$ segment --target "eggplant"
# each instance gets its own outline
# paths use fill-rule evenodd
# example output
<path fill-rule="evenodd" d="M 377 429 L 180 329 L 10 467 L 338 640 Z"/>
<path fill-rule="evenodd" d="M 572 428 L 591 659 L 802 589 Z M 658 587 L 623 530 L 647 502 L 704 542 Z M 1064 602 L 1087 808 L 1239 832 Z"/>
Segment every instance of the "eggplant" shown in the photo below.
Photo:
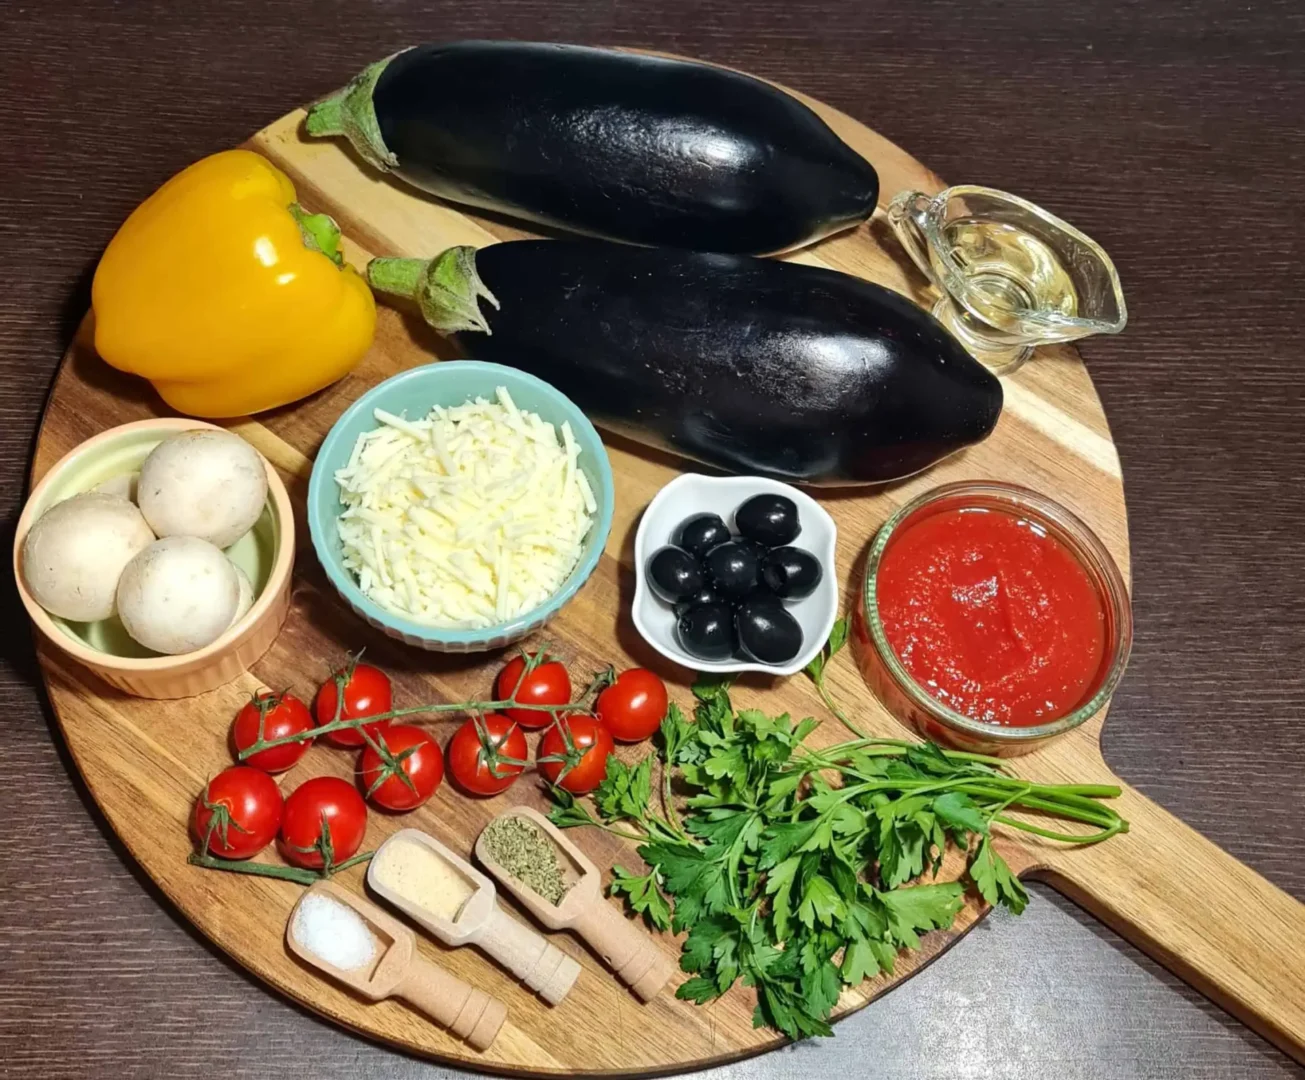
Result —
<path fill-rule="evenodd" d="M 468 357 L 524 369 L 557 387 L 604 429 L 724 470 L 822 486 L 880 483 L 911 475 L 991 433 L 1002 407 L 1002 385 L 931 316 L 901 295 L 861 279 L 822 268 L 744 256 L 632 247 L 595 241 L 512 241 L 483 248 L 453 247 L 433 260 L 375 259 L 368 267 L 369 282 L 379 291 L 414 297 L 428 322 L 454 339 Z"/>
<path fill-rule="evenodd" d="M 413 47 L 368 67 L 339 93 L 311 107 L 305 127 L 311 136 L 346 135 L 365 160 L 440 198 L 575 232 L 633 243 L 713 251 L 762 254 L 799 246 L 870 218 L 880 187 L 874 167 L 844 143 L 808 106 L 762 80 L 705 64 L 579 46 L 514 42 L 464 41 Z"/>

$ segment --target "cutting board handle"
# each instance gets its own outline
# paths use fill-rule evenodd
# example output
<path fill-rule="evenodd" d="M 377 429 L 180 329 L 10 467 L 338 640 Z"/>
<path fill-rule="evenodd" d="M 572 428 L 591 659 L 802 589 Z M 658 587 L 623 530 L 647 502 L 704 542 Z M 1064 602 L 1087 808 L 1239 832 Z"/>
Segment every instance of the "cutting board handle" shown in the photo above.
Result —
<path fill-rule="evenodd" d="M 1132 788 L 1119 781 L 1123 794 L 1112 805 L 1130 824 L 1130 831 L 1091 847 L 1057 849 L 1039 845 L 1025 876 L 1044 880 L 1111 926 L 1176 974 L 1299 1061 L 1305 1062 L 1305 906 Z"/>

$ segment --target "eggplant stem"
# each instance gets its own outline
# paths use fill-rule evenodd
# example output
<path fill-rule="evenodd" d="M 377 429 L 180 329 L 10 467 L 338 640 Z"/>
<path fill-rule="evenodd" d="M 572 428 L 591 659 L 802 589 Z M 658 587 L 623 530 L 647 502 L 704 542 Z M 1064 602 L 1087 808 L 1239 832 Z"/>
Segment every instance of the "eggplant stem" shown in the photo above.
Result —
<path fill-rule="evenodd" d="M 398 159 L 385 144 L 373 103 L 373 91 L 382 74 L 397 53 L 365 68 L 342 89 L 310 106 L 305 123 L 306 134 L 315 137 L 346 136 L 358 154 L 374 167 L 382 171 L 389 171 L 398 166 Z"/>
<path fill-rule="evenodd" d="M 481 280 L 475 264 L 476 248 L 469 246 L 457 246 L 448 249 L 431 260 L 385 257 L 372 259 L 367 268 L 367 280 L 375 291 L 411 298 L 416 301 L 424 319 L 441 334 L 448 335 L 463 331 L 491 334 L 491 330 L 478 302 L 482 297 L 497 310 L 499 302 Z"/>
<path fill-rule="evenodd" d="M 368 283 L 374 290 L 415 300 L 428 270 L 431 260 L 399 257 L 377 257 L 369 261 L 366 271 Z"/>

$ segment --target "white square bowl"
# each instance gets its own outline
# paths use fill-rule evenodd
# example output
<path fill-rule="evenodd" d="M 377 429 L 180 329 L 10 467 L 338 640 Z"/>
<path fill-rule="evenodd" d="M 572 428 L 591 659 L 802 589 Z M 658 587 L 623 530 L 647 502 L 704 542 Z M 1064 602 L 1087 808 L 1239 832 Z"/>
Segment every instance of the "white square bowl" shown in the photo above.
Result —
<path fill-rule="evenodd" d="M 760 672 L 787 677 L 802 670 L 824 647 L 838 612 L 838 584 L 835 560 L 836 523 L 818 502 L 798 489 L 773 479 L 747 476 L 710 477 L 691 473 L 682 475 L 662 488 L 644 511 L 635 538 L 636 587 L 632 613 L 635 626 L 643 638 L 664 657 L 693 670 L 717 673 Z M 800 625 L 803 635 L 803 649 L 795 659 L 784 665 L 765 665 L 744 660 L 708 661 L 691 656 L 678 646 L 674 634 L 676 620 L 672 608 L 658 599 L 646 583 L 647 560 L 658 548 L 670 543 L 673 532 L 689 516 L 707 511 L 719 514 L 733 530 L 733 515 L 738 506 L 755 494 L 777 493 L 791 499 L 797 506 L 802 531 L 792 545 L 809 551 L 822 566 L 822 577 L 815 591 L 807 598 L 785 605 Z"/>

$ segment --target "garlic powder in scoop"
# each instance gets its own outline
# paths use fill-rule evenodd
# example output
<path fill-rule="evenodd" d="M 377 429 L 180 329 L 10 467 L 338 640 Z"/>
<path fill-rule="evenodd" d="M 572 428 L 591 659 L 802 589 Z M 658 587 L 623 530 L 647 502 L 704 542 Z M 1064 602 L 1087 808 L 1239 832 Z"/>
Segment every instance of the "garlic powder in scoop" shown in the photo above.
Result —
<path fill-rule="evenodd" d="M 388 612 L 437 628 L 479 629 L 509 620 L 539 606 L 559 590 L 577 564 L 598 506 L 579 461 L 581 451 L 567 422 L 558 429 L 530 411 L 518 409 L 505 388 L 499 386 L 493 402 L 480 398 L 455 407 L 436 406 L 425 419 L 409 420 L 376 408 L 374 418 L 381 426 L 358 437 L 347 465 L 335 473 L 343 508 L 337 523 L 345 567 L 355 576 L 362 592 Z"/>

